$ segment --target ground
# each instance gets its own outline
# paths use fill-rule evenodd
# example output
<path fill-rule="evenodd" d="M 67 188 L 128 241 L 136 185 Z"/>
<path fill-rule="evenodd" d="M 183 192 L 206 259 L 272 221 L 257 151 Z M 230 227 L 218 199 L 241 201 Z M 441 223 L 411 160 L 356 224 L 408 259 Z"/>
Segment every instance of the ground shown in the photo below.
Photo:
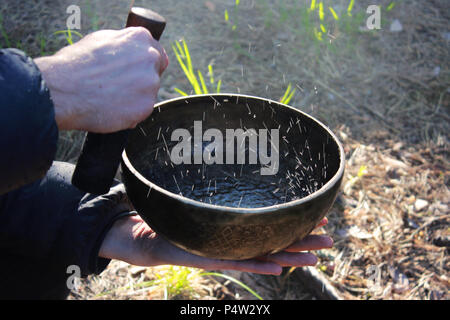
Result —
<path fill-rule="evenodd" d="M 190 85 L 178 64 L 171 46 L 183 38 L 189 47 L 194 67 L 200 69 L 208 80 L 208 64 L 213 66 L 215 79 L 222 81 L 221 92 L 237 92 L 279 100 L 290 83 L 296 91 L 289 104 L 317 117 L 337 134 L 344 146 L 347 159 L 345 176 L 341 193 L 328 216 L 329 224 L 318 232 L 331 234 L 335 241 L 333 249 L 318 251 L 319 261 L 317 267 L 344 299 L 449 299 L 450 284 L 448 255 L 450 230 L 449 201 L 449 162 L 448 158 L 450 74 L 449 69 L 450 31 L 448 25 L 450 14 L 446 0 L 420 1 L 356 1 L 350 16 L 347 11 L 350 0 L 333 1 L 332 5 L 340 20 L 335 19 L 329 9 L 330 1 L 324 1 L 324 20 L 320 19 L 320 7 L 309 11 L 311 1 L 278 0 L 204 1 L 153 0 L 149 1 L 135 1 L 135 5 L 151 8 L 166 17 L 168 24 L 160 41 L 168 52 L 171 63 L 164 75 L 159 97 L 161 101 L 178 95 L 174 87 L 190 93 Z M 55 31 L 66 29 L 66 7 L 71 4 L 80 4 L 82 15 L 81 33 L 86 34 L 97 29 L 123 27 L 130 2 L 117 0 L 81 1 L 70 0 L 48 1 L 23 1 L 3 0 L 0 6 L 1 19 L 0 44 L 22 48 L 33 56 L 52 53 L 67 43 L 63 35 L 53 35 Z M 81 289 L 72 295 L 71 299 L 155 299 L 189 297 L 197 299 L 226 299 L 255 298 L 252 294 L 226 279 L 201 275 L 201 270 L 181 269 L 166 267 L 140 269 L 114 260 L 103 274 L 83 281 Z M 239 279 L 266 299 L 308 299 L 315 298 L 300 285 L 294 270 L 286 270 L 281 277 L 262 276 L 234 272 L 227 274 Z M 76 131 L 61 134 L 57 159 L 75 162 L 84 136 Z M 365 22 L 369 15 L 365 8 L 374 3 L 381 6 L 381 30 L 368 30 Z M 321 33 L 321 23 L 326 31 Z"/>

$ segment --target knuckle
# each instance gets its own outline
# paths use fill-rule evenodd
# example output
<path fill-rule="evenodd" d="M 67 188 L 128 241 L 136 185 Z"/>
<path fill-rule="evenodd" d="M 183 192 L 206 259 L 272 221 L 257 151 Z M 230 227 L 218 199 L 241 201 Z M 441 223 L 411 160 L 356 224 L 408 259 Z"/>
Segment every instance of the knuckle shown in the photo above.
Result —
<path fill-rule="evenodd" d="M 144 92 L 152 94 L 153 93 L 154 94 L 159 90 L 160 86 L 160 77 L 155 73 L 157 72 L 150 72 L 146 74 L 142 80 L 140 88 L 141 91 Z"/>
<path fill-rule="evenodd" d="M 148 108 L 150 109 L 147 109 L 141 112 L 140 115 L 139 119 L 136 120 L 138 124 L 139 123 L 143 121 L 149 117 L 153 110 L 153 108 Z"/>
<path fill-rule="evenodd" d="M 133 37 L 139 40 L 143 40 L 150 41 L 152 38 L 151 32 L 146 29 L 146 28 L 139 26 L 137 27 L 131 27 L 127 28 L 130 32 Z"/>
<path fill-rule="evenodd" d="M 151 47 L 147 52 L 148 53 L 148 57 L 149 61 L 154 62 L 158 62 L 160 61 L 162 57 L 160 52 L 155 47 Z"/>
<path fill-rule="evenodd" d="M 158 90 L 160 86 L 160 77 L 156 75 L 153 76 L 152 75 L 148 81 L 148 87 L 154 89 Z"/>
<path fill-rule="evenodd" d="M 144 120 L 152 113 L 154 104 L 152 100 L 150 102 L 145 105 L 140 107 L 135 113 L 132 122 L 137 124 L 143 121 Z"/>

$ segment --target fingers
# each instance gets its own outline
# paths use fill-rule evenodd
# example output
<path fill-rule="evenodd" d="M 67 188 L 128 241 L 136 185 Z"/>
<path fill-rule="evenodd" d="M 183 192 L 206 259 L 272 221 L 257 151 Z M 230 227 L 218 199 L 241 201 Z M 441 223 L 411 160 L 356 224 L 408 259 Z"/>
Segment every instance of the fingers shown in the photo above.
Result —
<path fill-rule="evenodd" d="M 254 273 L 270 275 L 280 275 L 282 271 L 282 267 L 278 264 L 274 262 L 268 261 L 264 261 L 253 259 L 248 260 L 244 260 L 240 261 L 232 260 L 216 260 L 213 268 L 207 268 L 203 267 L 203 269 L 208 269 L 215 270 L 219 269 L 226 270 L 237 270 L 237 271 Z"/>
<path fill-rule="evenodd" d="M 326 217 L 322 219 L 316 227 L 317 228 L 319 228 L 325 226 L 327 223 L 328 225 L 328 220 Z"/>
<path fill-rule="evenodd" d="M 185 261 L 180 263 L 185 266 L 199 268 L 207 270 L 234 270 L 242 272 L 248 272 L 262 274 L 273 275 L 277 275 L 281 274 L 282 270 L 281 266 L 279 264 L 269 261 L 263 261 L 254 259 L 244 260 L 229 260 L 213 259 L 196 256 L 192 255 Z M 180 262 L 179 260 L 174 264 L 179 264 Z"/>
<path fill-rule="evenodd" d="M 151 32 L 143 27 L 129 27 L 123 30 L 132 37 L 133 37 L 138 41 L 146 44 L 148 52 L 151 58 L 150 57 L 151 62 L 155 65 L 155 69 L 157 73 L 161 76 L 167 67 L 169 63 L 168 56 L 166 52 L 160 43 L 156 40 L 155 40 L 151 34 Z"/>
<path fill-rule="evenodd" d="M 152 39 L 150 47 L 149 46 L 148 51 L 151 57 L 151 62 L 154 63 L 155 67 L 155 71 L 157 72 L 160 77 L 168 66 L 168 57 L 163 47 L 157 41 Z"/>
<path fill-rule="evenodd" d="M 309 235 L 301 240 L 296 242 L 287 248 L 286 247 L 285 251 L 290 252 L 297 252 L 304 251 L 319 250 L 327 248 L 331 248 L 333 244 L 333 240 L 329 236 L 321 235 Z"/>
<path fill-rule="evenodd" d="M 310 253 L 306 253 L 290 252 L 283 251 L 281 252 L 269 255 L 263 258 L 267 262 L 271 262 L 275 263 L 280 266 L 285 267 L 296 267 L 309 266 L 313 266 L 317 263 L 318 259 L 314 254 Z"/>
<path fill-rule="evenodd" d="M 160 64 L 159 75 L 161 76 L 162 74 L 167 68 L 169 64 L 169 61 L 168 56 L 164 48 L 156 41 L 157 47 L 155 44 L 155 48 L 159 51 L 160 55 Z"/>
<path fill-rule="evenodd" d="M 263 274 L 280 275 L 283 269 L 278 264 L 268 261 L 259 261 L 255 259 L 243 260 L 231 260 L 213 259 L 204 257 L 189 253 L 177 247 L 160 237 L 152 240 L 158 242 L 151 245 L 151 251 L 146 248 L 142 251 L 146 252 L 145 256 L 148 261 L 140 262 L 140 265 L 159 265 L 163 264 L 178 265 L 189 267 L 193 267 L 208 270 L 235 270 L 243 272 L 249 272 Z"/>

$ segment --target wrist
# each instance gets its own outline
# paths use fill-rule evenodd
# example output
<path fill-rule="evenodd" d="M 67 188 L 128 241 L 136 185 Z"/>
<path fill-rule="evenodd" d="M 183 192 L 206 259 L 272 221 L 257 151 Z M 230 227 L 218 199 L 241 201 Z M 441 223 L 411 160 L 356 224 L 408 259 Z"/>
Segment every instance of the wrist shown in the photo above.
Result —
<path fill-rule="evenodd" d="M 73 107 L 70 96 L 73 95 L 74 88 L 68 87 L 69 79 L 66 79 L 64 71 L 62 69 L 64 62 L 60 60 L 58 56 L 49 56 L 34 59 L 34 62 L 39 69 L 48 89 L 49 89 L 51 98 L 52 99 L 55 111 L 55 119 L 58 126 L 59 130 L 73 130 L 77 129 L 76 124 L 77 116 Z"/>
<path fill-rule="evenodd" d="M 132 233 L 131 231 L 138 221 L 136 221 L 136 216 L 130 215 L 118 219 L 114 222 L 109 230 L 106 235 L 100 247 L 98 254 L 99 257 L 109 259 L 114 259 L 118 260 L 127 261 L 129 257 L 130 253 L 131 244 L 132 240 L 130 236 Z"/>

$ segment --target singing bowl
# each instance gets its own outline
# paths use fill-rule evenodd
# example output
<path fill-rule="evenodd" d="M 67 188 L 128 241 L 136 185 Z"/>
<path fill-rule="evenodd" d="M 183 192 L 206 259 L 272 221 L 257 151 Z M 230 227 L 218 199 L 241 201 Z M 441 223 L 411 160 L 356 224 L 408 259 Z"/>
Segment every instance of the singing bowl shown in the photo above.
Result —
<path fill-rule="evenodd" d="M 280 251 L 309 234 L 328 212 L 336 198 L 343 177 L 345 161 L 343 148 L 333 133 L 324 125 L 312 117 L 294 108 L 268 99 L 236 94 L 214 94 L 182 97 L 156 104 L 153 114 L 131 131 L 127 146 L 122 155 L 121 172 L 128 196 L 140 216 L 157 233 L 175 245 L 189 252 L 205 257 L 225 259 L 248 259 Z M 215 129 L 222 133 L 223 145 L 221 158 L 219 148 L 209 148 L 202 158 L 194 158 L 212 142 L 220 143 L 220 135 L 208 138 L 205 134 L 208 129 Z M 257 144 L 249 137 L 239 141 L 232 136 L 227 140 L 227 129 L 246 133 L 253 132 L 260 138 Z M 192 136 L 180 138 L 172 135 L 176 129 L 183 129 Z M 190 143 L 191 147 L 177 153 L 172 150 L 182 142 Z M 174 160 L 174 155 L 185 156 L 183 163 Z M 250 151 L 259 156 L 257 161 L 251 161 Z M 238 160 L 238 155 L 243 149 L 245 159 Z M 218 156 L 212 164 L 207 155 Z M 262 174 L 264 166 L 270 172 Z M 264 128 L 268 138 L 264 142 Z"/>

